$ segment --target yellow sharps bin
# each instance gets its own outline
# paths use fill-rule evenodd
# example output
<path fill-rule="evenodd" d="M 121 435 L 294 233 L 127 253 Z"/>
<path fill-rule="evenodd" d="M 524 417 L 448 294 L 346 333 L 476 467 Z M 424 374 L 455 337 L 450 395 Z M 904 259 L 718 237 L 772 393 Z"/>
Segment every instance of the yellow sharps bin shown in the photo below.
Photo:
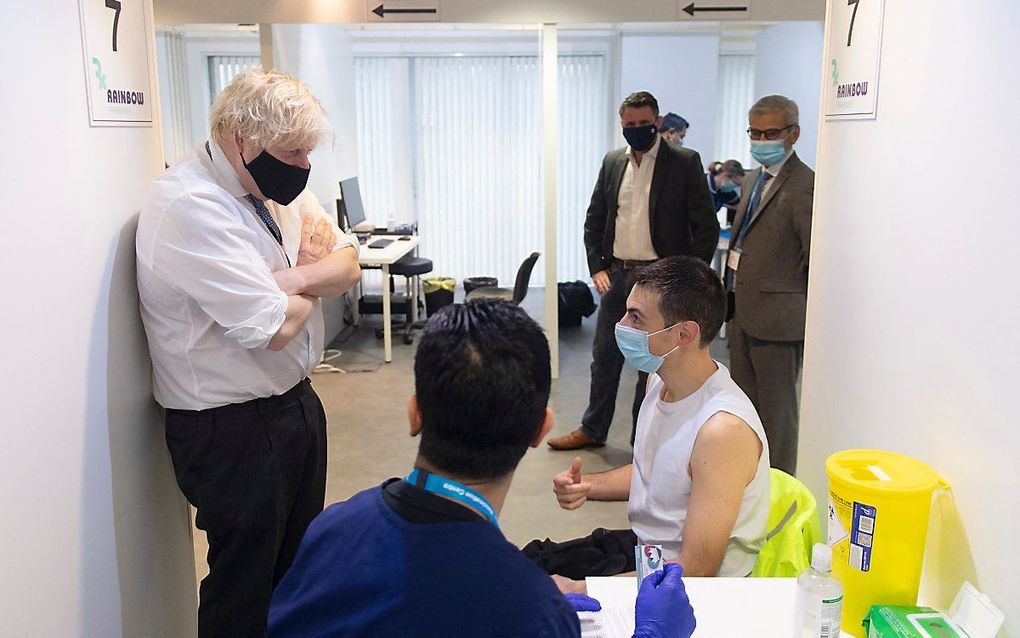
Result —
<path fill-rule="evenodd" d="M 833 552 L 833 573 L 845 588 L 842 613 L 842 630 L 864 638 L 861 622 L 873 604 L 900 605 L 916 605 L 933 492 L 949 485 L 927 464 L 907 456 L 887 451 L 858 449 L 838 452 L 827 458 L 826 467 L 829 480 L 828 542 Z"/>

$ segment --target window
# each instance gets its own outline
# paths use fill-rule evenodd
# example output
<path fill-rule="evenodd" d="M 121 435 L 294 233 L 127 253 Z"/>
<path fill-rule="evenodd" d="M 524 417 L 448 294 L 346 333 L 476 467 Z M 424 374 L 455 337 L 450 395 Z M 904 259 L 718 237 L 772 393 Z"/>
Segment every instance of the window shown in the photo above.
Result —
<path fill-rule="evenodd" d="M 417 220 L 422 237 L 421 254 L 433 260 L 437 273 L 462 279 L 474 276 L 497 276 L 501 285 L 512 286 L 520 262 L 533 251 L 544 252 L 544 218 L 542 188 L 542 139 L 540 58 L 530 55 L 499 56 L 399 57 L 360 57 L 355 61 L 355 78 L 360 178 L 367 215 L 376 225 Z M 558 279 L 588 279 L 582 237 L 584 216 L 603 153 L 608 123 L 606 63 L 603 55 L 568 55 L 559 59 Z M 532 285 L 544 285 L 544 270 L 537 267 L 532 277 Z"/>
<path fill-rule="evenodd" d="M 220 93 L 233 79 L 240 72 L 248 68 L 260 66 L 260 58 L 256 56 L 208 56 L 208 72 L 210 88 L 210 105 Z"/>
<path fill-rule="evenodd" d="M 751 165 L 750 144 L 746 133 L 747 125 L 747 113 L 754 100 L 755 62 L 755 55 L 721 55 L 719 61 L 717 109 L 717 128 L 715 156 L 718 160 L 737 159 L 746 168 Z"/>

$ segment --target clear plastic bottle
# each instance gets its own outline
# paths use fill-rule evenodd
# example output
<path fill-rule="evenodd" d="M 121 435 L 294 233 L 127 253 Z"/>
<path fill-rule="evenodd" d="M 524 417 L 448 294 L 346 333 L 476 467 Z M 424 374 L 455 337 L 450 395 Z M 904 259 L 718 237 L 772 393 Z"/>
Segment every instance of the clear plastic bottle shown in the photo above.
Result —
<path fill-rule="evenodd" d="M 796 629 L 795 638 L 839 638 L 843 589 L 842 585 L 831 577 L 832 557 L 831 547 L 822 543 L 816 543 L 812 549 L 812 565 L 797 578 L 797 592 L 795 625 Z"/>

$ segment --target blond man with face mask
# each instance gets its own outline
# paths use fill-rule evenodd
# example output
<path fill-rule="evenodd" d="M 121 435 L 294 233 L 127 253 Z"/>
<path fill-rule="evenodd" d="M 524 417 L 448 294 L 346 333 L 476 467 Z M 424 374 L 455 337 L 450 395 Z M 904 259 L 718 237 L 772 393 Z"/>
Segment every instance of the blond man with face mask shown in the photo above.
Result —
<path fill-rule="evenodd" d="M 210 115 L 210 139 L 152 183 L 142 206 L 136 238 L 139 297 L 153 365 L 153 393 L 166 412 L 166 439 L 180 488 L 197 511 L 196 525 L 207 532 L 209 573 L 200 586 L 199 636 L 263 636 L 271 592 L 291 563 L 305 529 L 323 507 L 326 463 L 325 413 L 306 376 L 320 359 L 325 330 L 318 298 L 339 296 L 358 280 L 357 241 L 343 235 L 305 188 L 310 169 L 309 152 L 329 134 L 326 113 L 301 81 L 280 73 L 251 69 L 241 73 L 218 97 Z"/>

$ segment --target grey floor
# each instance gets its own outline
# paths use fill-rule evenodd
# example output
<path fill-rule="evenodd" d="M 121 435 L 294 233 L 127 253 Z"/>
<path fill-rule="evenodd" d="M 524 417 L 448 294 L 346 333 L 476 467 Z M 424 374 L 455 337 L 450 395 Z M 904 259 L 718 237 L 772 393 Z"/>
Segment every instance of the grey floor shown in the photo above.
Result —
<path fill-rule="evenodd" d="M 327 411 L 329 459 L 326 494 L 327 505 L 347 498 L 390 477 L 404 475 L 411 469 L 418 443 L 408 435 L 407 402 L 413 391 L 413 359 L 416 345 L 404 345 L 399 338 L 394 339 L 392 363 L 384 364 L 382 342 L 374 336 L 374 328 L 381 325 L 380 317 L 363 317 L 360 327 L 343 343 L 330 344 L 342 353 L 330 363 L 348 372 L 314 374 L 311 380 Z M 621 528 L 628 526 L 626 503 L 588 503 L 572 513 L 559 508 L 551 490 L 551 476 L 567 468 L 575 453 L 553 451 L 544 444 L 528 452 L 519 466 L 501 516 L 501 527 L 509 541 L 521 547 L 534 537 L 563 540 L 584 535 L 596 527 Z M 592 315 L 578 328 L 560 329 L 560 377 L 553 382 L 550 404 L 557 417 L 551 437 L 564 434 L 576 428 L 587 403 L 592 340 L 596 315 Z M 630 462 L 631 403 L 637 374 L 625 365 L 617 401 L 617 410 L 606 447 L 600 449 L 581 451 L 584 472 L 606 470 Z M 542 319 L 543 290 L 532 288 L 522 305 L 537 321 Z M 205 537 L 196 530 L 196 567 L 199 579 L 205 576 Z M 718 339 L 711 345 L 714 358 L 728 364 L 726 342 Z"/>

